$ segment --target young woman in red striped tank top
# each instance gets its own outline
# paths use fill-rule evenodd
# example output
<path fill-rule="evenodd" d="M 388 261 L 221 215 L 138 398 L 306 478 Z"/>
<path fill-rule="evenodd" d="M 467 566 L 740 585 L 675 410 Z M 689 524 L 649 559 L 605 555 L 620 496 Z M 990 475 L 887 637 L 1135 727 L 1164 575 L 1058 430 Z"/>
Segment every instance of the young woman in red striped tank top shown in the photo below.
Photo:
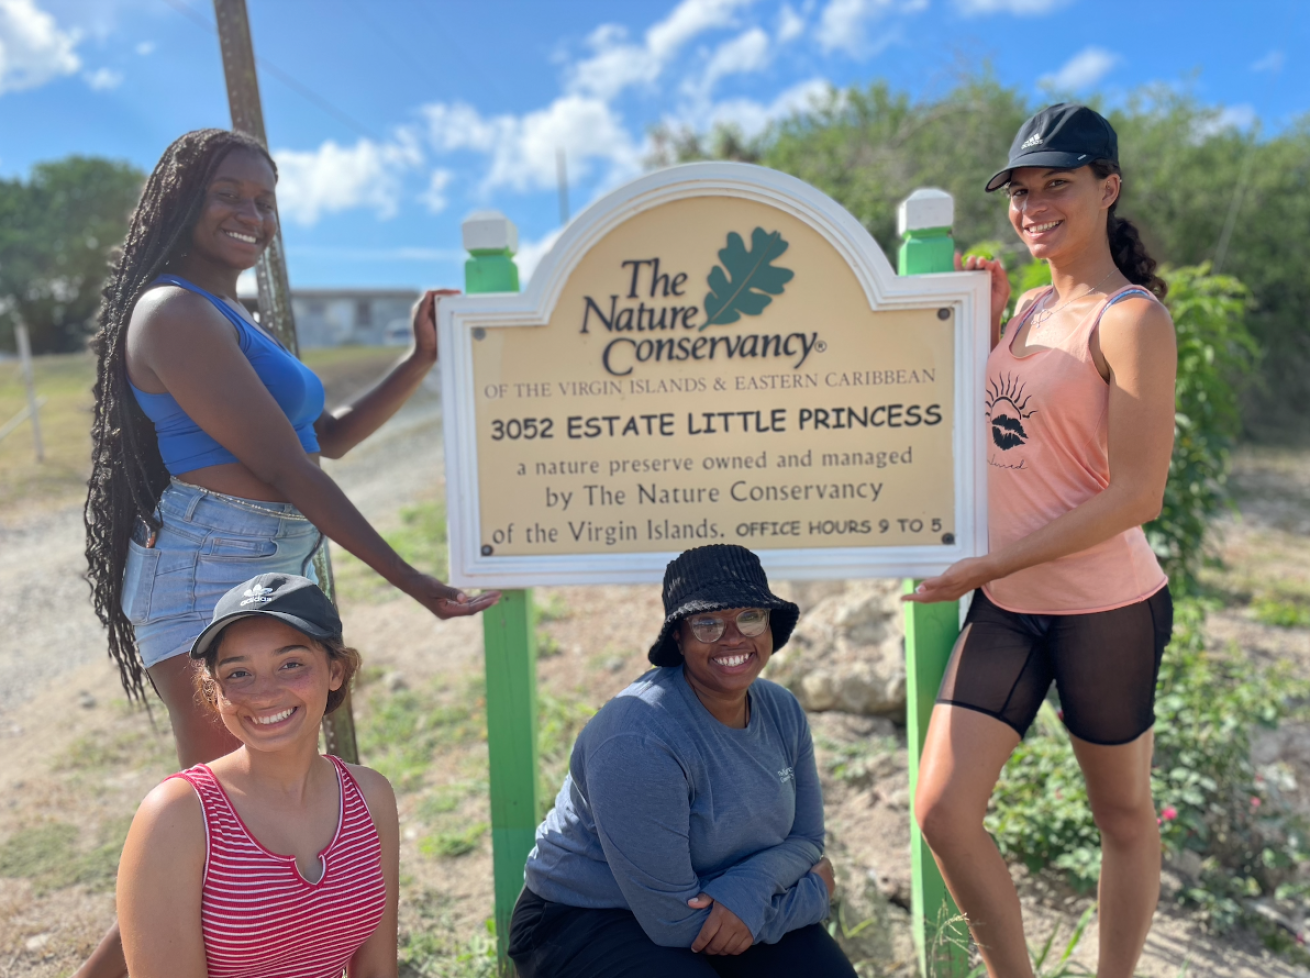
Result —
<path fill-rule="evenodd" d="M 1166 291 L 1133 226 L 1114 214 L 1122 186 L 1115 132 L 1104 118 L 1084 106 L 1060 104 L 1041 111 L 1020 128 L 1007 163 L 986 188 L 1008 190 L 1010 222 L 1033 256 L 1049 262 L 1053 286 L 1024 294 L 1005 332 L 1000 321 L 1011 292 L 1001 263 L 971 258 L 964 267 L 989 271 L 992 283 L 992 350 L 987 369 L 990 548 L 987 556 L 958 562 L 909 598 L 930 603 L 974 596 L 934 709 L 921 762 L 915 814 L 993 978 L 1031 978 L 1019 900 L 1004 861 L 983 827 L 983 816 L 1002 767 L 1032 722 L 1053 681 L 1102 839 L 1097 978 L 1131 978 L 1149 929 L 1159 890 L 1160 842 L 1150 784 L 1154 694 L 1159 664 L 1173 625 L 1167 581 L 1140 527 L 1160 512 L 1173 443 L 1176 346 L 1172 321 L 1160 301 Z"/>
<path fill-rule="evenodd" d="M 390 784 L 378 773 L 317 753 L 321 717 L 341 703 L 359 656 L 342 642 L 340 619 L 313 581 L 285 574 L 263 574 L 231 590 L 217 604 L 213 621 L 192 646 L 191 657 L 202 662 L 197 698 L 209 703 L 241 746 L 233 753 L 174 775 L 149 793 L 135 816 L 120 863 L 117 902 L 126 965 L 133 978 L 342 978 L 396 978 L 397 966 L 398 818 Z"/>

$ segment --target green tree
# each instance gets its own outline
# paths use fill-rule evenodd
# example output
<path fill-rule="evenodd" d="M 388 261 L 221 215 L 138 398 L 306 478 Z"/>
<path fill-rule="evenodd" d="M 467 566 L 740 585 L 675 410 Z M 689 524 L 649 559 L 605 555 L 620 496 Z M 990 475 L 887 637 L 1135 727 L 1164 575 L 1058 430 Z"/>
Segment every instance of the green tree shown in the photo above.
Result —
<path fill-rule="evenodd" d="M 1120 215 L 1135 221 L 1154 257 L 1178 268 L 1212 262 L 1251 290 L 1245 318 L 1252 335 L 1266 353 L 1258 382 L 1245 386 L 1240 404 L 1245 434 L 1264 440 L 1306 440 L 1310 432 L 1310 280 L 1300 267 L 1310 247 L 1310 114 L 1271 134 L 1263 134 L 1258 123 L 1244 130 L 1227 124 L 1221 108 L 1203 105 L 1185 89 L 1151 85 L 1108 113 L 1119 134 L 1125 181 Z M 1016 267 L 1029 263 L 1009 224 L 1003 196 L 982 193 L 983 183 L 1006 157 L 1014 132 L 1039 103 L 983 73 L 964 78 L 943 95 L 917 101 L 883 81 L 830 93 L 827 98 L 750 140 L 726 127 L 705 134 L 657 129 L 653 134 L 655 165 L 701 158 L 742 159 L 789 172 L 823 190 L 853 213 L 888 251 L 895 250 L 895 206 L 917 187 L 938 186 L 956 198 L 955 238 L 964 246 L 982 243 Z"/>
<path fill-rule="evenodd" d="M 78 349 L 92 329 L 111 250 L 124 239 L 131 210 L 137 202 L 144 174 L 128 164 L 90 157 L 73 156 L 68 159 L 35 165 L 29 180 L 0 181 L 0 346 L 13 349 L 13 326 L 20 319 L 27 324 L 35 352 L 62 352 Z"/>

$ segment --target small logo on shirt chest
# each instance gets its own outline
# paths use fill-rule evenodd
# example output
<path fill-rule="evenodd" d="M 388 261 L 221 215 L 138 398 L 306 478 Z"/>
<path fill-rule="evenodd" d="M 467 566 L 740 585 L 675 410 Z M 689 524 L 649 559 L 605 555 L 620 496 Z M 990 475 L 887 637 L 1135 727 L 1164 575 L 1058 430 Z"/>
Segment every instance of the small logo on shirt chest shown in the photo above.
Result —
<path fill-rule="evenodd" d="M 794 783 L 794 772 L 792 766 L 788 766 L 780 769 L 778 772 L 779 779 L 781 784 Z"/>

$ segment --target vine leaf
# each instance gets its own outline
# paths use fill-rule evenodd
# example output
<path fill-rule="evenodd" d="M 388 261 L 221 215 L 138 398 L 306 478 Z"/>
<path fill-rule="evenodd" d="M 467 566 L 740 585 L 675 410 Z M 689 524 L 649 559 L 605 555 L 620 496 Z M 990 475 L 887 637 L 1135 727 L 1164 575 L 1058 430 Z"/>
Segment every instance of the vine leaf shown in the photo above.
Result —
<path fill-rule="evenodd" d="M 707 319 L 701 327 L 702 331 L 710 325 L 723 325 L 738 321 L 742 314 L 759 315 L 772 301 L 772 296 L 782 294 L 785 284 L 795 276 L 792 270 L 771 264 L 790 247 L 777 231 L 767 232 L 758 227 L 752 233 L 751 250 L 747 250 L 741 236 L 734 231 L 728 234 L 726 247 L 717 252 L 723 266 L 715 265 L 708 275 L 709 292 L 703 302 Z"/>

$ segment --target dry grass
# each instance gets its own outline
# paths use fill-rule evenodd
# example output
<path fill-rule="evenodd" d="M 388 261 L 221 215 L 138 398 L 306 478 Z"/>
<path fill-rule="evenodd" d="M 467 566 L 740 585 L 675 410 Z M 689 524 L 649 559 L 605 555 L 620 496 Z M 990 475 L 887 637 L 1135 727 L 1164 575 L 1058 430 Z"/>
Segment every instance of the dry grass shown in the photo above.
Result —
<path fill-rule="evenodd" d="M 82 498 L 89 469 L 92 400 L 91 391 L 95 374 L 95 359 L 88 353 L 35 356 L 33 366 L 36 392 L 47 399 L 39 414 L 46 460 L 36 462 L 31 426 L 26 421 L 0 443 L 0 513 L 17 506 L 57 507 Z M 327 388 L 329 405 L 343 402 L 371 385 L 402 352 L 394 348 L 338 347 L 308 350 L 304 360 L 317 372 Z M 27 403 L 19 362 L 15 359 L 0 361 L 0 425 L 18 413 Z"/>

